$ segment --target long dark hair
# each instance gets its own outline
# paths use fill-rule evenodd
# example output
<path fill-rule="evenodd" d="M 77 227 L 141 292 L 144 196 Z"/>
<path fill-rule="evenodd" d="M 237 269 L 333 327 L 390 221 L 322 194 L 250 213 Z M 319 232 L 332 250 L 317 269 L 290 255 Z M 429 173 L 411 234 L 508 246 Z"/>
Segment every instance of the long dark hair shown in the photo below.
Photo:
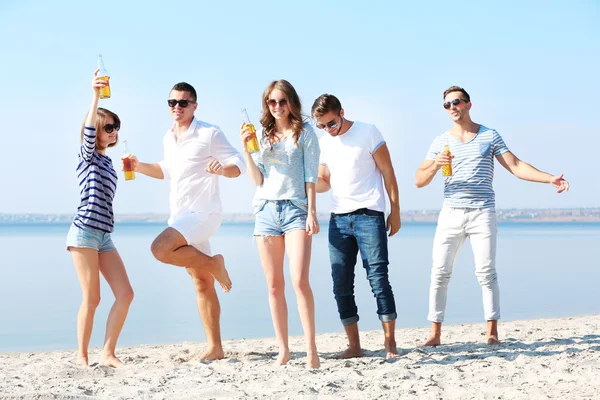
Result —
<path fill-rule="evenodd" d="M 297 145 L 300 136 L 303 129 L 304 122 L 302 117 L 301 108 L 301 101 L 294 87 L 287 81 L 282 79 L 270 83 L 265 90 L 262 97 L 262 108 L 263 112 L 260 121 L 263 128 L 263 139 L 269 142 L 272 148 L 273 142 L 273 138 L 275 127 L 275 119 L 271 113 L 267 102 L 272 91 L 276 89 L 282 91 L 285 95 L 290 112 L 289 116 L 289 120 L 292 126 L 294 142 Z"/>

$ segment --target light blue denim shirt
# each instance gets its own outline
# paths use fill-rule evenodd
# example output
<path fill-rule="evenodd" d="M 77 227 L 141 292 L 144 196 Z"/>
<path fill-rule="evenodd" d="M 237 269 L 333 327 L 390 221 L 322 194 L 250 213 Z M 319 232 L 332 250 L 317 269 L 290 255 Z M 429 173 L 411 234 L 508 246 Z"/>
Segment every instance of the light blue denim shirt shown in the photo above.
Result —
<path fill-rule="evenodd" d="M 318 139 L 313 129 L 309 124 L 305 123 L 297 144 L 294 141 L 293 135 L 287 138 L 271 147 L 267 139 L 262 137 L 262 130 L 260 134 L 260 151 L 251 155 L 264 178 L 263 183 L 257 190 L 253 200 L 254 212 L 258 212 L 268 200 L 289 200 L 306 211 L 308 207 L 308 201 L 305 186 L 306 182 L 316 183 L 318 179 L 318 170 L 320 151 Z"/>

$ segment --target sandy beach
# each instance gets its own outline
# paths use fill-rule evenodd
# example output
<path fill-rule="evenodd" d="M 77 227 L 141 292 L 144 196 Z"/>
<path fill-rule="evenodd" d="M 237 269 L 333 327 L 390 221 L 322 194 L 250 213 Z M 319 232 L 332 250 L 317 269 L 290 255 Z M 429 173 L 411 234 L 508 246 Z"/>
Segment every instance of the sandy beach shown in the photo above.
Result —
<path fill-rule="evenodd" d="M 384 357 L 382 332 L 374 331 L 360 334 L 366 357 L 340 361 L 332 357 L 346 345 L 343 334 L 322 334 L 316 338 L 322 362 L 321 370 L 306 370 L 305 365 L 302 337 L 290 338 L 293 360 L 285 367 L 273 367 L 277 349 L 275 338 L 228 341 L 224 342 L 226 358 L 215 362 L 201 362 L 198 357 L 204 348 L 204 343 L 138 346 L 118 348 L 118 355 L 128 366 L 118 369 L 97 365 L 99 348 L 90 353 L 91 366 L 86 368 L 75 365 L 75 351 L 0 354 L 0 398 L 5 399 L 237 399 L 318 399 L 350 398 L 355 399 L 402 398 L 411 399 L 600 399 L 600 315 L 580 317 L 504 322 L 500 324 L 502 345 L 493 347 L 483 344 L 485 324 L 446 326 L 443 345 L 436 348 L 417 347 L 427 336 L 429 329 L 397 329 L 398 348 L 403 357 L 387 362 Z"/>

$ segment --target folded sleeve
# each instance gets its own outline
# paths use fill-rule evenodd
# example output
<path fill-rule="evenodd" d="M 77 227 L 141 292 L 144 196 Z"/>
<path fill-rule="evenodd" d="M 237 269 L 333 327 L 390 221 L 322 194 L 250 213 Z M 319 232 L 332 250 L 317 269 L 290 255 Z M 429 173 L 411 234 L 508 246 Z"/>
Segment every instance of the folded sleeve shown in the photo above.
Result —
<path fill-rule="evenodd" d="M 320 155 L 320 148 L 318 139 L 312 127 L 309 124 L 305 125 L 303 146 L 304 164 L 304 174 L 305 182 L 317 183 L 318 179 L 318 171 Z"/>
<path fill-rule="evenodd" d="M 215 129 L 213 132 L 210 148 L 211 148 L 211 155 L 223 165 L 234 164 L 239 168 L 241 174 L 246 173 L 246 165 L 244 160 L 240 153 L 230 144 L 225 135 L 220 129 Z"/>

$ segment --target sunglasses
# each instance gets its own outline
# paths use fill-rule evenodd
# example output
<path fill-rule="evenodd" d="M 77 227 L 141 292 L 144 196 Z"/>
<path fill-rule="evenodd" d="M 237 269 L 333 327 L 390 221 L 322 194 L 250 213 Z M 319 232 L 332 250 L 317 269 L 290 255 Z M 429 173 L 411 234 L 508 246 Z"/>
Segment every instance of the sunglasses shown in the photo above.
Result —
<path fill-rule="evenodd" d="M 180 100 L 170 99 L 166 101 L 168 102 L 169 107 L 174 108 L 178 103 L 181 108 L 186 108 L 189 104 L 193 104 L 197 102 L 190 100 Z"/>
<path fill-rule="evenodd" d="M 118 132 L 120 129 L 120 124 L 105 124 L 103 128 L 105 132 L 110 134 L 111 133 L 115 130 Z"/>
<path fill-rule="evenodd" d="M 333 120 L 332 121 L 325 123 L 327 124 L 317 123 L 316 126 L 317 128 L 322 130 L 328 128 L 328 129 L 332 129 L 337 128 L 337 127 L 339 124 Z"/>
<path fill-rule="evenodd" d="M 461 101 L 465 103 L 468 103 L 468 100 L 458 98 L 451 101 L 452 102 L 447 102 L 443 103 L 443 107 L 447 110 L 451 108 L 452 105 L 456 106 L 461 103 Z"/>
<path fill-rule="evenodd" d="M 287 106 L 288 102 L 286 99 L 282 99 L 278 101 L 274 99 L 268 99 L 266 102 L 269 107 L 274 108 L 278 105 L 281 107 Z"/>

